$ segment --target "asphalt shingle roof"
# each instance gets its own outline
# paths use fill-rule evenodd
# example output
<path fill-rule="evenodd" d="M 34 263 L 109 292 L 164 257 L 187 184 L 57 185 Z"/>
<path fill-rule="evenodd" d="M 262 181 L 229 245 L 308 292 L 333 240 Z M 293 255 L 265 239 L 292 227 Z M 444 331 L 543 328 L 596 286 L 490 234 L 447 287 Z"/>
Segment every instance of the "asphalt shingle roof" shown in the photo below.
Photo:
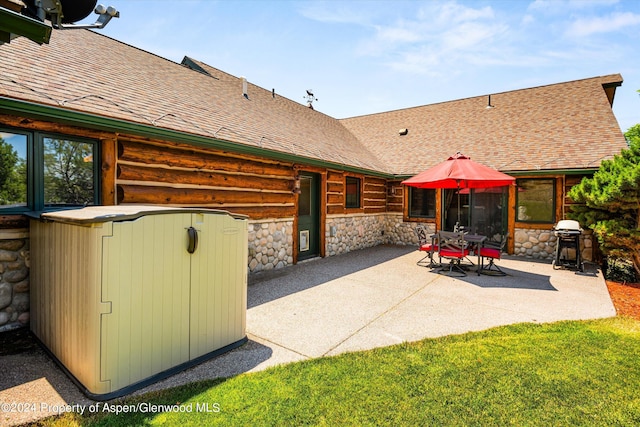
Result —
<path fill-rule="evenodd" d="M 626 147 L 626 143 L 613 112 L 603 85 L 619 85 L 623 80 L 619 74 L 604 76 L 490 95 L 492 108 L 488 108 L 488 95 L 340 120 L 396 174 L 416 174 L 442 161 L 459 151 L 481 163 L 502 171 L 597 168 L 601 159 L 610 157 Z M 409 131 L 403 137 L 398 131 L 405 128 Z"/>
<path fill-rule="evenodd" d="M 623 80 L 618 74 L 491 95 L 492 109 L 487 109 L 487 96 L 477 97 L 340 120 L 331 117 L 248 82 L 248 99 L 243 96 L 241 79 L 192 59 L 186 60 L 206 71 L 208 75 L 89 30 L 55 31 L 48 45 L 38 45 L 23 37 L 0 46 L 0 96 L 90 113 L 214 138 L 362 169 L 400 175 L 413 175 L 460 151 L 477 161 L 504 171 L 547 169 L 596 168 L 601 160 L 619 152 L 626 144 L 602 85 L 619 85 Z M 408 128 L 408 135 L 400 136 L 398 130 Z"/>
<path fill-rule="evenodd" d="M 215 138 L 374 171 L 383 171 L 382 163 L 337 120 L 307 107 L 254 85 L 248 83 L 248 99 L 244 97 L 241 79 L 221 72 L 210 76 L 88 30 L 55 31 L 49 45 L 40 46 L 22 37 L 0 47 L 0 96 L 35 102 Z"/>

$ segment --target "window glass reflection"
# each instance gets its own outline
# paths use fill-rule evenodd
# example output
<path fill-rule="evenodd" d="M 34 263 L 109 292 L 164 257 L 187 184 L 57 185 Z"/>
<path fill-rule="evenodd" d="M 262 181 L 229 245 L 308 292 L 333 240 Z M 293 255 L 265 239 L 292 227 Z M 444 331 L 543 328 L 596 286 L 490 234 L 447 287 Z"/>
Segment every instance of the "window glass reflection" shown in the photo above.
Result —
<path fill-rule="evenodd" d="M 545 222 L 550 223 L 554 222 L 555 216 L 555 185 L 553 179 L 517 179 L 517 221 L 530 222 Z"/>
<path fill-rule="evenodd" d="M 27 135 L 0 132 L 0 207 L 17 207 L 26 206 L 27 202 Z"/>
<path fill-rule="evenodd" d="M 93 163 L 94 155 L 94 144 L 55 138 L 44 138 L 44 206 L 57 205 L 82 205 L 93 204 L 94 198 L 94 167 Z"/>
<path fill-rule="evenodd" d="M 301 192 L 299 196 L 298 205 L 298 212 L 300 216 L 307 216 L 311 214 L 311 178 L 303 176 L 300 179 Z"/>

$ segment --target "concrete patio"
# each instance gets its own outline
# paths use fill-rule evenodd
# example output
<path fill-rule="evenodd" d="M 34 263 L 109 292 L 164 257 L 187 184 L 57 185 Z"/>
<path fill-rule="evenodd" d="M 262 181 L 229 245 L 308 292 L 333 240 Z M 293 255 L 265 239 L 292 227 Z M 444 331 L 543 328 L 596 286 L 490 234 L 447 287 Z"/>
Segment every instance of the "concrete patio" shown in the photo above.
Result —
<path fill-rule="evenodd" d="M 309 261 L 291 267 L 254 274 L 249 278 L 247 323 L 248 343 L 237 349 L 141 390 L 141 393 L 210 378 L 223 377 L 262 370 L 274 365 L 452 334 L 457 334 L 522 322 L 544 322 L 599 318 L 615 316 L 615 311 L 601 273 L 594 268 L 585 273 L 567 270 L 554 270 L 551 264 L 510 257 L 497 262 L 509 275 L 502 277 L 478 276 L 473 272 L 462 278 L 451 278 L 415 264 L 422 256 L 414 247 L 396 246 L 380 246 L 334 257 Z M 91 403 L 41 350 L 0 357 L 0 367 L 13 375 L 3 375 L 0 381 L 0 402 L 27 401 L 87 404 Z M 12 415 L 3 413 L 0 417 L 0 425 L 23 422 Z M 31 414 L 33 418 L 52 414 Z"/>
<path fill-rule="evenodd" d="M 415 264 L 422 256 L 414 248 L 381 246 L 333 258 L 320 260 L 282 271 L 274 271 L 253 277 L 249 293 L 248 325 L 251 338 L 264 344 L 286 350 L 292 358 L 318 357 L 452 334 L 456 334 L 521 322 L 547 322 L 616 316 L 603 277 L 593 269 L 592 274 L 566 270 L 554 270 L 550 264 L 517 258 L 504 259 L 498 262 L 508 275 L 504 277 L 478 276 L 473 272 L 462 278 L 447 277 Z"/>

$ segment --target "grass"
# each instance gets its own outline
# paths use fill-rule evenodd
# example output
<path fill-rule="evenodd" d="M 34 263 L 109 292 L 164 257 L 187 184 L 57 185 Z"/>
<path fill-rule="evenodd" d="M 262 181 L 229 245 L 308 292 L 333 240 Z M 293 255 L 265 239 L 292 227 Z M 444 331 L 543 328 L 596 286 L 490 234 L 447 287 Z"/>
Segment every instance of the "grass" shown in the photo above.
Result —
<path fill-rule="evenodd" d="M 85 415 L 69 414 L 49 420 L 44 424 L 55 426 L 81 425 L 114 426 L 152 425 L 211 426 L 254 426 L 347 425 L 359 426 L 440 425 L 468 426 L 505 425 L 530 426 L 640 426 L 640 321 L 616 317 L 602 320 L 540 324 L 522 324 L 497 328 L 486 331 L 434 339 L 279 366 L 261 372 L 193 384 L 109 404 L 175 404 L 184 410 L 191 407 L 192 413 L 165 412 Z M 207 403 L 211 412 L 204 412 L 202 406 Z"/>

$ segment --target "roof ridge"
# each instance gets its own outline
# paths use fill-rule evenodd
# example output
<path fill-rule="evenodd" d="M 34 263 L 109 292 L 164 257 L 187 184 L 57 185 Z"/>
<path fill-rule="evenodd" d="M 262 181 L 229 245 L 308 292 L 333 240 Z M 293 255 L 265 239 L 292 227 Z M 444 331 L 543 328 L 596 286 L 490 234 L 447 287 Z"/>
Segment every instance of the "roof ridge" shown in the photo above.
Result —
<path fill-rule="evenodd" d="M 163 60 L 176 65 L 181 66 L 181 64 L 177 62 L 170 59 L 149 51 L 114 38 L 107 35 L 101 32 L 91 29 L 78 29 L 74 31 L 82 30 L 89 32 L 101 37 L 106 38 L 127 47 L 132 48 L 136 50 Z"/>
<path fill-rule="evenodd" d="M 245 77 L 248 84 L 263 91 L 267 94 L 276 94 L 279 98 L 284 99 L 296 105 L 327 117 L 333 120 L 339 121 L 341 120 L 337 118 L 329 115 L 328 114 L 318 110 L 309 108 L 303 104 L 292 99 L 275 91 L 275 89 L 269 90 L 249 80 L 249 79 Z M 192 57 L 184 56 L 197 65 L 206 67 L 221 73 L 237 80 L 243 79 L 228 72 L 221 70 L 202 61 Z M 211 75 L 205 68 L 205 72 L 215 78 L 215 76 Z"/>
<path fill-rule="evenodd" d="M 572 80 L 561 82 L 544 84 L 524 88 L 501 91 L 502 92 L 494 92 L 462 98 L 436 102 L 428 104 L 416 105 L 417 106 L 399 108 L 392 110 L 385 111 L 342 118 L 337 120 L 344 121 L 372 116 L 385 115 L 391 113 L 404 111 L 452 103 L 480 98 L 485 98 L 489 96 L 507 94 L 517 92 L 522 92 L 532 90 L 536 90 L 547 87 L 557 86 L 577 83 L 582 81 L 612 79 L 610 81 L 602 83 L 622 83 L 623 79 L 620 73 L 613 73 L 604 75 L 579 79 Z"/>

